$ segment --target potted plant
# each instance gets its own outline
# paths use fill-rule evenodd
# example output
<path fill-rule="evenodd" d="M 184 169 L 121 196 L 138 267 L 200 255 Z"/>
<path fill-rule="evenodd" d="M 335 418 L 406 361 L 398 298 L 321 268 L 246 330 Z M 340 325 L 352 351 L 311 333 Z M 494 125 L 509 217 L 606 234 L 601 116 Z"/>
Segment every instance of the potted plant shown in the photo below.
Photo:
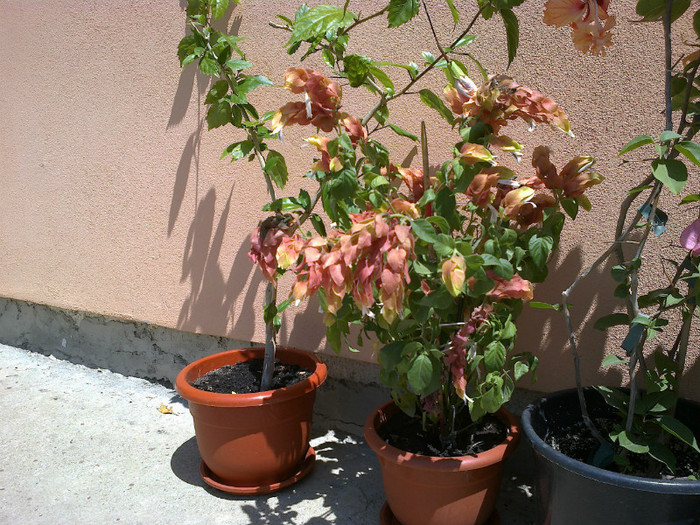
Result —
<path fill-rule="evenodd" d="M 306 139 L 318 152 L 308 176 L 319 183 L 317 195 L 278 199 L 267 208 L 295 223 L 297 217 L 311 217 L 313 229 L 280 227 L 266 232 L 271 252 L 258 258 L 269 271 L 292 270 L 296 277 L 290 297 L 295 302 L 316 295 L 324 313 L 328 342 L 338 351 L 354 325 L 360 346 L 369 337 L 377 341 L 382 381 L 392 389 L 392 401 L 370 415 L 365 428 L 366 439 L 380 458 L 388 503 L 382 511 L 382 521 L 409 524 L 484 523 L 493 518 L 502 462 L 516 446 L 520 430 L 514 418 L 501 406 L 509 400 L 516 381 L 535 368 L 536 360 L 529 353 L 513 354 L 517 318 L 524 302 L 533 299 L 533 284 L 547 278 L 547 261 L 557 245 L 566 219 L 591 206 L 583 192 L 603 178 L 592 170 L 593 159 L 579 155 L 559 169 L 551 162 L 548 147 L 536 147 L 524 168 L 511 169 L 498 163 L 495 154 L 522 157 L 524 147 L 503 133 L 510 121 L 521 120 L 531 127 L 539 123 L 571 133 L 566 113 L 554 101 L 504 75 L 488 76 L 479 62 L 462 49 L 476 38 L 469 34 L 476 19 L 499 14 L 507 27 L 509 60 L 513 59 L 517 45 L 517 20 L 509 7 L 482 2 L 467 28 L 445 48 L 434 31 L 438 55 L 423 51 L 424 65 L 390 63 L 347 52 L 349 33 L 365 22 L 383 20 L 391 27 L 403 26 L 423 9 L 433 29 L 426 3 L 392 1 L 366 16 L 354 15 L 350 5 L 302 7 L 293 18 L 284 17 L 278 26 L 290 33 L 289 52 L 320 53 L 331 74 L 298 67 L 285 72 L 285 87 L 300 98 L 286 104 L 271 117 L 273 132 L 295 125 L 311 126 L 323 132 Z M 456 145 L 436 170 L 430 167 L 425 129 L 420 137 L 389 122 L 391 101 L 410 94 L 435 111 L 455 130 Z M 388 149 L 375 137 L 384 129 L 421 143 L 422 168 L 395 165 Z M 378 100 L 362 119 L 348 113 L 342 105 L 341 83 L 367 88 Z M 442 97 L 417 84 L 431 69 L 443 70 L 448 84 Z M 484 73 L 479 85 L 471 80 L 456 53 L 469 56 L 474 69 Z M 399 88 L 388 72 L 406 69 L 409 79 Z M 331 223 L 328 227 L 312 211 L 319 200 Z M 405 444 L 405 436 L 418 438 Z M 452 9 L 456 24 L 459 10 Z"/>
<path fill-rule="evenodd" d="M 200 472 L 205 482 L 218 489 L 235 494 L 260 494 L 275 491 L 294 483 L 310 472 L 316 455 L 308 443 L 316 390 L 326 380 L 327 368 L 315 355 L 290 348 L 277 347 L 276 336 L 281 321 L 279 314 L 290 302 L 277 303 L 278 272 L 263 263 L 263 273 L 268 282 L 265 300 L 266 346 L 227 351 L 197 360 L 183 369 L 176 379 L 177 390 L 188 402 L 193 417 L 198 447 L 202 458 Z M 243 138 L 226 148 L 223 157 L 231 156 L 235 160 L 248 157 L 259 164 L 270 200 L 276 201 L 276 189 L 283 189 L 288 177 L 284 158 L 266 143 L 274 136 L 266 126 L 269 117 L 261 117 L 256 109 L 247 99 L 248 94 L 259 87 L 273 84 L 262 75 L 248 75 L 247 70 L 252 66 L 239 46 L 242 38 L 217 31 L 212 24 L 229 10 L 229 0 L 189 0 L 186 9 L 189 33 L 179 42 L 178 55 L 182 68 L 196 61 L 200 71 L 213 79 L 205 101 L 209 107 L 206 118 L 209 129 L 227 125 L 235 127 Z M 253 241 L 250 257 L 256 262 L 265 262 L 279 233 L 266 236 L 266 232 L 292 232 L 298 223 L 279 213 L 262 221 Z"/>
<path fill-rule="evenodd" d="M 543 523 L 589 524 L 700 523 L 700 405 L 679 398 L 680 385 L 689 380 L 687 359 L 693 320 L 696 315 L 700 220 L 680 219 L 686 226 L 678 241 L 660 243 L 658 238 L 680 213 L 671 214 L 660 210 L 663 203 L 689 204 L 700 200 L 699 193 L 687 193 L 686 184 L 700 165 L 700 145 L 692 140 L 698 131 L 698 105 L 697 74 L 700 58 L 700 10 L 689 11 L 690 2 L 679 0 L 638 1 L 636 11 L 643 23 L 660 23 L 663 27 L 665 54 L 665 130 L 659 136 L 645 135 L 635 137 L 620 149 L 623 155 L 644 147 L 652 156 L 641 161 L 643 179 L 638 181 L 621 204 L 614 242 L 562 295 L 562 304 L 555 306 L 565 314 L 578 388 L 550 395 L 527 408 L 523 415 L 523 429 L 533 446 L 538 466 L 538 502 Z M 615 296 L 625 300 L 626 311 L 607 315 L 597 321 L 596 329 L 623 326 L 621 350 L 606 356 L 601 365 L 625 368 L 630 380 L 628 389 L 583 388 L 579 366 L 578 346 L 568 304 L 575 287 L 594 269 L 614 255 L 618 260 L 611 273 L 616 283 Z M 575 47 L 598 54 L 611 44 L 609 30 L 614 24 L 614 17 L 608 14 L 608 2 L 588 2 L 564 14 L 562 1 L 548 0 L 544 21 L 556 25 L 572 24 Z M 691 17 L 696 40 L 681 49 L 673 48 L 672 24 Z M 662 344 L 653 338 L 665 330 L 668 334 Z M 648 269 L 660 260 L 663 272 Z M 575 444 L 564 435 L 575 436 Z"/>

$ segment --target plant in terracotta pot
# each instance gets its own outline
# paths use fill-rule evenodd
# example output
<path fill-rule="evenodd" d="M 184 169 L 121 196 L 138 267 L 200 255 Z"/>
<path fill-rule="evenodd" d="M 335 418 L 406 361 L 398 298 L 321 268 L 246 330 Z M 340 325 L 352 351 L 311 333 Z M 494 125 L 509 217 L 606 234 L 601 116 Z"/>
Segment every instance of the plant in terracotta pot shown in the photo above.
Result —
<path fill-rule="evenodd" d="M 469 34 L 476 19 L 499 14 L 508 29 L 509 60 L 514 57 L 517 44 L 517 20 L 510 7 L 520 2 L 478 3 L 466 28 L 435 55 L 423 51 L 424 65 L 390 63 L 357 54 L 347 54 L 349 33 L 368 21 L 382 21 L 392 27 L 403 27 L 423 9 L 433 29 L 426 3 L 393 1 L 362 17 L 351 12 L 352 5 L 302 7 L 293 18 L 282 17 L 279 27 L 290 32 L 289 51 L 302 50 L 306 56 L 319 52 L 331 73 L 293 67 L 285 73 L 285 87 L 300 98 L 284 105 L 272 116 L 273 131 L 300 125 L 316 129 L 306 141 L 316 148 L 316 157 L 307 177 L 319 183 L 318 194 L 279 199 L 268 208 L 296 223 L 309 214 L 318 200 L 331 223 L 327 228 L 320 218 L 311 222 L 313 228 L 280 226 L 265 232 L 271 254 L 258 257 L 267 274 L 290 269 L 296 276 L 290 298 L 296 302 L 316 295 L 323 310 L 329 344 L 338 351 L 355 326 L 359 345 L 368 338 L 377 344 L 382 379 L 392 390 L 392 400 L 369 417 L 364 435 L 380 457 L 388 502 L 381 520 L 413 524 L 484 523 L 493 517 L 503 460 L 512 452 L 520 436 L 516 420 L 501 406 L 509 400 L 517 380 L 535 369 L 536 359 L 528 353 L 514 354 L 518 316 L 524 303 L 533 299 L 533 285 L 547 277 L 547 262 L 558 244 L 566 219 L 591 206 L 584 191 L 602 180 L 589 156 L 580 156 L 557 168 L 551 161 L 549 148 L 541 145 L 529 151 L 505 134 L 509 123 L 540 124 L 571 133 L 567 115 L 554 100 L 503 75 L 488 75 L 465 48 L 475 37 Z M 436 110 L 454 132 L 455 145 L 435 170 L 430 168 L 425 130 L 421 131 L 422 168 L 397 165 L 378 137 L 384 129 L 418 142 L 418 136 L 389 122 L 392 100 L 412 93 L 416 103 Z M 341 85 L 366 88 L 378 99 L 363 119 L 345 112 Z M 442 69 L 441 96 L 421 84 L 427 72 Z M 468 76 L 467 65 L 455 57 L 469 55 L 469 67 L 483 74 L 477 83 Z M 498 162 L 500 157 L 528 158 L 512 169 Z M 399 87 L 392 78 L 396 69 L 408 71 L 408 80 Z M 460 11 L 452 8 L 456 24 Z"/>
<path fill-rule="evenodd" d="M 313 466 L 315 455 L 308 442 L 316 390 L 326 377 L 326 367 L 315 355 L 290 348 L 277 347 L 276 337 L 280 324 L 280 313 L 289 302 L 277 303 L 278 274 L 263 264 L 264 275 L 267 280 L 264 314 L 266 325 L 266 346 L 227 351 L 200 359 L 185 367 L 177 377 L 176 385 L 179 393 L 189 402 L 202 461 L 200 469 L 204 481 L 217 489 L 236 494 L 260 494 L 278 490 L 297 481 L 309 473 Z M 216 29 L 213 24 L 229 10 L 229 0 L 189 0 L 186 9 L 189 33 L 179 42 L 178 55 L 183 68 L 194 61 L 202 73 L 213 78 L 204 103 L 208 106 L 206 118 L 209 129 L 221 127 L 236 128 L 235 134 L 239 140 L 226 148 L 222 156 L 238 160 L 245 158 L 257 162 L 270 200 L 275 201 L 277 191 L 283 189 L 288 177 L 284 157 L 267 144 L 275 137 L 267 125 L 270 117 L 263 115 L 247 99 L 250 92 L 273 83 L 263 76 L 247 73 L 253 67 L 239 45 L 242 37 L 229 35 Z M 265 232 L 290 232 L 306 219 L 277 214 L 264 220 L 253 239 L 252 260 L 263 263 L 270 256 L 270 247 L 280 235 L 266 236 Z"/>
<path fill-rule="evenodd" d="M 700 221 L 692 207 L 700 198 L 691 177 L 700 167 L 700 145 L 693 140 L 699 129 L 697 116 L 700 111 L 697 73 L 700 62 L 700 10 L 691 11 L 689 0 L 639 0 L 635 9 L 643 24 L 659 24 L 663 29 L 665 88 L 660 108 L 665 116 L 664 131 L 633 137 L 619 152 L 634 163 L 641 175 L 621 204 L 614 237 L 615 241 L 562 295 L 561 306 L 569 331 L 577 389 L 548 396 L 527 409 L 523 417 L 525 432 L 534 447 L 540 471 L 537 486 L 541 517 L 548 523 L 697 523 L 700 519 L 700 405 L 680 398 L 681 386 L 692 380 L 688 360 L 693 320 L 697 314 L 697 279 L 700 275 Z M 614 295 L 625 302 L 625 311 L 609 314 L 597 320 L 596 328 L 604 330 L 618 325 L 620 349 L 605 356 L 601 366 L 625 369 L 630 381 L 627 390 L 605 387 L 583 388 L 579 363 L 579 348 L 568 304 L 576 287 L 591 271 L 612 257 L 617 258 L 611 274 L 616 284 Z M 615 23 L 608 2 L 589 2 L 567 19 L 560 8 L 568 2 L 548 0 L 544 22 L 572 26 L 576 48 L 602 55 L 611 42 L 609 31 Z M 686 226 L 678 238 L 668 240 L 662 234 L 672 224 Z M 671 29 L 681 25 L 690 30 L 679 46 Z M 585 45 L 587 29 L 596 28 L 594 45 Z M 565 435 L 576 436 L 575 448 Z"/>

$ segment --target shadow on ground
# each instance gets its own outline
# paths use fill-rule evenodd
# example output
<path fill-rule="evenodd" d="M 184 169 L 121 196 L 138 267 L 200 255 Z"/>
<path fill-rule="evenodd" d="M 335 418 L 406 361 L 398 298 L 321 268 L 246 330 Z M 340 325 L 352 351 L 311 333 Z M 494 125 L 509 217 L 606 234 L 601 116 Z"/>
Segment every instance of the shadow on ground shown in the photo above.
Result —
<path fill-rule="evenodd" d="M 376 459 L 370 449 L 356 436 L 337 431 L 319 428 L 312 433 L 311 443 L 317 454 L 316 466 L 309 476 L 292 486 L 277 493 L 255 497 L 229 495 L 205 485 L 199 474 L 200 457 L 195 437 L 184 442 L 171 456 L 171 469 L 179 479 L 191 485 L 197 486 L 216 498 L 238 502 L 238 507 L 247 514 L 250 525 L 277 525 L 295 523 L 304 523 L 308 525 L 335 524 L 365 524 L 378 514 L 384 499 L 381 477 Z M 305 514 L 313 512 L 307 520 L 301 513 Z"/>

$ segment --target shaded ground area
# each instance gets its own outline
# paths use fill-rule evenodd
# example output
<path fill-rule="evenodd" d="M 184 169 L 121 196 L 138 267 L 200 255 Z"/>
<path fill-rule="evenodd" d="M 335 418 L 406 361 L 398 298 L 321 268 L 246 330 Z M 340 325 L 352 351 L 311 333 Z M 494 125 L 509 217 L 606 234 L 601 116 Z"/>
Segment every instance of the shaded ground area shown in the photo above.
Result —
<path fill-rule="evenodd" d="M 184 403 L 171 388 L 139 379 L 70 363 L 17 348 L 0 345 L 0 489 L 0 523 L 66 524 L 111 523 L 140 524 L 321 524 L 360 525 L 376 523 L 384 499 L 378 462 L 361 437 L 334 429 L 333 420 L 314 421 L 312 445 L 318 454 L 315 469 L 308 478 L 277 494 L 257 497 L 240 497 L 223 494 L 205 485 L 199 476 L 199 459 L 191 418 Z M 508 465 L 499 506 L 502 525 L 535 524 L 532 513 L 530 456 L 523 444 Z M 172 408 L 172 415 L 159 412 L 161 404 Z"/>

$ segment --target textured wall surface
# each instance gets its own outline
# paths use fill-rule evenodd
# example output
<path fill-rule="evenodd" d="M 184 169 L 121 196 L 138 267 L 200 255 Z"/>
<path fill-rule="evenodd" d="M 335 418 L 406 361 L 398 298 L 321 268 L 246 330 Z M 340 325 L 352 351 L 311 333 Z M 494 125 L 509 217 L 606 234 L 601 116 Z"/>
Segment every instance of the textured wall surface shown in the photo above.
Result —
<path fill-rule="evenodd" d="M 177 42 L 185 35 L 184 2 L 91 0 L 57 0 L 50 2 L 4 1 L 0 23 L 0 248 L 0 296 L 241 340 L 263 340 L 261 313 L 264 284 L 246 256 L 250 234 L 260 218 L 265 189 L 256 164 L 244 162 L 218 161 L 222 148 L 240 138 L 227 129 L 207 131 L 204 117 L 207 80 L 191 66 L 181 74 L 176 55 Z M 595 156 L 606 181 L 589 192 L 595 208 L 566 230 L 560 252 L 551 265 L 552 279 L 536 290 L 536 299 L 554 301 L 580 270 L 591 264 L 612 239 L 618 203 L 632 182 L 644 176 L 634 164 L 621 165 L 616 151 L 633 136 L 642 133 L 658 134 L 663 128 L 660 26 L 631 24 L 634 1 L 615 1 L 615 45 L 605 59 L 579 55 L 566 32 L 541 24 L 542 0 L 529 0 L 517 9 L 521 22 L 520 54 L 507 72 L 517 80 L 555 98 L 568 112 L 576 135 L 574 139 L 544 128 L 531 134 L 515 124 L 509 134 L 525 143 L 527 156 L 518 170 L 529 170 L 528 155 L 538 143 L 552 146 L 554 163 L 561 166 L 579 152 Z M 267 25 L 276 13 L 292 15 L 298 2 L 247 0 L 222 21 L 232 31 L 248 39 L 242 43 L 257 72 L 277 83 L 255 95 L 260 108 L 277 109 L 288 96 L 281 88 L 282 72 L 299 60 L 284 53 L 286 34 Z M 522 319 L 519 349 L 536 351 L 542 360 L 537 389 L 547 390 L 573 385 L 563 323 L 557 314 L 525 308 Z M 596 372 L 605 348 L 615 349 L 620 341 L 591 329 L 592 321 L 614 308 L 607 267 L 592 274 L 573 299 L 575 320 L 584 322 L 582 347 L 585 382 L 622 380 L 618 371 Z M 352 51 L 381 60 L 421 62 L 420 51 L 436 47 L 423 13 L 402 31 L 389 31 L 381 20 L 353 40 Z M 432 164 L 440 164 L 457 137 L 414 97 L 409 95 L 389 106 L 396 124 L 417 133 L 422 119 L 428 124 Z M 314 303 L 291 310 L 282 327 L 281 342 L 311 349 L 325 349 L 323 326 Z M 500 21 L 478 22 L 473 31 L 478 37 L 471 50 L 492 74 L 506 71 L 505 34 Z M 310 130 L 290 129 L 279 149 L 288 156 L 291 178 L 288 193 L 296 194 L 314 151 L 300 148 Z M 409 140 L 379 136 L 392 147 L 394 161 L 421 163 Z M 450 34 L 453 22 L 444 2 L 430 2 L 430 9 L 439 34 Z M 346 90 L 344 106 L 351 114 L 364 115 L 373 100 Z M 672 223 L 659 245 L 671 250 L 692 212 Z M 420 87 L 442 88 L 445 76 L 435 71 Z M 352 9 L 370 13 L 373 1 L 353 2 Z M 374 360 L 372 348 L 365 348 L 359 359 Z M 399 86 L 406 80 L 398 69 L 393 78 Z M 312 56 L 305 67 L 323 67 Z M 289 283 L 282 283 L 281 295 L 287 294 Z"/>

